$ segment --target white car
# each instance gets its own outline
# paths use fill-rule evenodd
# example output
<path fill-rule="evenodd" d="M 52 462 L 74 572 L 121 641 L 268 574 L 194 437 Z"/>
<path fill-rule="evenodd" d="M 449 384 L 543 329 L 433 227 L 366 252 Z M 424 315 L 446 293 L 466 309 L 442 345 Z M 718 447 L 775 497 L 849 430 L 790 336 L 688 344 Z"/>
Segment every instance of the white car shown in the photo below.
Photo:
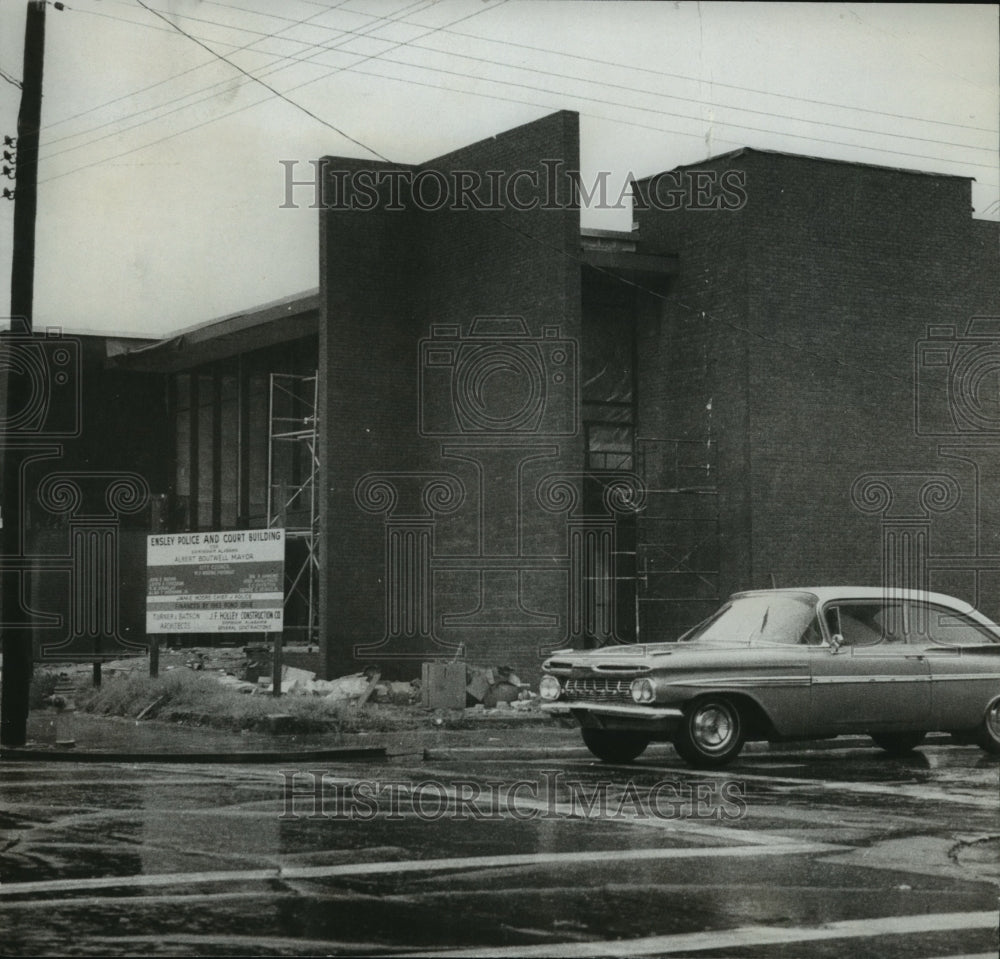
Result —
<path fill-rule="evenodd" d="M 791 741 L 864 733 L 886 752 L 901 754 L 918 747 L 929 731 L 949 732 L 960 743 L 976 743 L 989 753 L 1000 754 L 1000 628 L 967 603 L 938 593 L 846 586 L 741 592 L 733 595 L 717 612 L 673 642 L 558 651 L 546 661 L 539 689 L 545 712 L 580 724 L 585 745 L 600 759 L 626 762 L 638 756 L 651 741 L 670 741 L 689 764 L 701 767 L 721 767 L 736 758 L 746 740 Z"/>

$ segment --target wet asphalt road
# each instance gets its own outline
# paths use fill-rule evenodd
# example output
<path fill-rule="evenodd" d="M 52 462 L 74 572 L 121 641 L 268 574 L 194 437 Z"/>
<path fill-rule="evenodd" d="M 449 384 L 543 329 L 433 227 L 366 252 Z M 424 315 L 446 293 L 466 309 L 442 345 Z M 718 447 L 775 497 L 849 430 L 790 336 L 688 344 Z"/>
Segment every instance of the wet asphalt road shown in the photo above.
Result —
<path fill-rule="evenodd" d="M 997 761 L 971 747 L 930 746 L 902 761 L 868 749 L 747 755 L 725 772 L 701 774 L 684 768 L 670 747 L 662 745 L 628 766 L 598 764 L 582 749 L 547 758 L 511 758 L 501 749 L 434 758 L 300 767 L 143 765 L 4 761 L 1 768 L 0 947 L 4 955 L 348 955 L 399 954 L 511 956 L 888 957 L 996 956 L 1000 845 Z"/>

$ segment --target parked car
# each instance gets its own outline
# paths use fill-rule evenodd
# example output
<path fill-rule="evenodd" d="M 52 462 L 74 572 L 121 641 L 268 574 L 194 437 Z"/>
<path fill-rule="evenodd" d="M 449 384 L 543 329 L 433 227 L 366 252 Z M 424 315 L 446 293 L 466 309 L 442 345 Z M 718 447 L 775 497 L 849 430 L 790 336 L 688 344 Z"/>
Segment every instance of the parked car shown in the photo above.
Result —
<path fill-rule="evenodd" d="M 975 743 L 988 752 L 1000 755 L 1000 628 L 966 602 L 937 593 L 847 586 L 737 592 L 716 613 L 672 642 L 557 651 L 546 661 L 539 689 L 543 709 L 553 716 L 579 724 L 586 747 L 603 761 L 620 762 L 637 758 L 651 741 L 669 741 L 690 765 L 705 768 L 724 766 L 736 758 L 747 740 L 790 741 L 863 733 L 890 754 L 904 754 L 919 746 L 929 731 L 949 732 L 960 743 Z"/>

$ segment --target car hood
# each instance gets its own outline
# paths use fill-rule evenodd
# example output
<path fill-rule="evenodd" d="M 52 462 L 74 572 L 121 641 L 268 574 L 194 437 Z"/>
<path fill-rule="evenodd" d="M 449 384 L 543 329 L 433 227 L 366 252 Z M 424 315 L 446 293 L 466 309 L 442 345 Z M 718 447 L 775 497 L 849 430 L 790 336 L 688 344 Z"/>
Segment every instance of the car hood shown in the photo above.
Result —
<path fill-rule="evenodd" d="M 607 675 L 648 672 L 653 669 L 674 669 L 702 663 L 755 659 L 766 660 L 773 663 L 776 658 L 800 662 L 807 647 L 773 644 L 750 645 L 744 642 L 716 642 L 642 644 L 586 650 L 564 649 L 552 653 L 544 663 L 542 668 L 552 672 L 583 669 Z"/>

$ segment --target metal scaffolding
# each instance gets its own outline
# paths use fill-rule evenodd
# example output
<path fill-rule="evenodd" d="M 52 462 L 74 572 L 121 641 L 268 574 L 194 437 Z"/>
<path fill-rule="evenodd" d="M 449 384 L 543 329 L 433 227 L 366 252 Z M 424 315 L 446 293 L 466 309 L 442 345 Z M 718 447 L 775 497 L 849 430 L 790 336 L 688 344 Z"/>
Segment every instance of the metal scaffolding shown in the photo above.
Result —
<path fill-rule="evenodd" d="M 286 544 L 285 630 L 302 632 L 307 643 L 318 643 L 319 512 L 317 499 L 319 468 L 318 433 L 318 373 L 307 376 L 272 373 L 270 379 L 267 512 L 268 528 L 285 528 Z"/>

